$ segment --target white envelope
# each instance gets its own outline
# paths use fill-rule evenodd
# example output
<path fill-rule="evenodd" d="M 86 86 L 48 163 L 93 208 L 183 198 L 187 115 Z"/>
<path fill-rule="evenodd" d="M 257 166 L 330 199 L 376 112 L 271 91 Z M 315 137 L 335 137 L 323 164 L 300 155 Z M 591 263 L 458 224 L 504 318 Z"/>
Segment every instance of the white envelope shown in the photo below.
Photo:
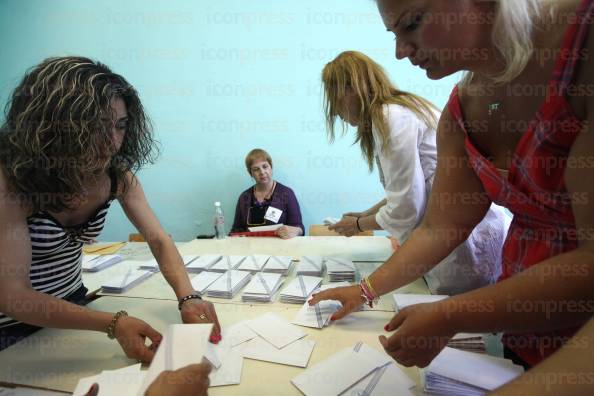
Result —
<path fill-rule="evenodd" d="M 224 255 L 220 260 L 210 267 L 210 270 L 213 271 L 223 272 L 236 269 L 244 260 L 246 256 L 234 255 Z"/>
<path fill-rule="evenodd" d="M 430 303 L 439 301 L 449 297 L 450 296 L 444 295 L 434 295 L 412 294 L 393 294 L 395 312 L 408 306 L 423 303 Z"/>
<path fill-rule="evenodd" d="M 246 287 L 242 293 L 259 294 L 264 294 L 271 295 L 278 288 L 278 284 L 282 277 L 280 274 L 272 273 L 255 273 L 250 283 Z"/>
<path fill-rule="evenodd" d="M 260 337 L 257 337 L 242 345 L 240 349 L 241 355 L 245 358 L 270 362 L 300 367 L 306 367 L 315 345 L 315 341 L 300 339 L 280 349 L 277 348 Z"/>
<path fill-rule="evenodd" d="M 330 257 L 325 258 L 325 262 L 328 272 L 351 272 L 355 270 L 355 264 L 349 259 Z"/>
<path fill-rule="evenodd" d="M 225 343 L 231 347 L 234 347 L 252 339 L 257 337 L 257 334 L 247 325 L 247 321 L 242 321 L 231 326 L 223 328 L 222 332 L 222 336 Z"/>
<path fill-rule="evenodd" d="M 104 282 L 101 286 L 106 292 L 123 292 L 153 275 L 153 272 L 149 270 L 142 270 L 130 268 L 128 271 L 122 274 L 118 274 L 114 276 L 110 279 Z"/>
<path fill-rule="evenodd" d="M 166 370 L 176 370 L 191 364 L 197 364 L 201 363 L 206 350 L 207 343 L 212 329 L 213 324 L 175 324 L 169 326 L 146 373 L 146 377 L 138 394 L 143 395 L 150 385 L 158 376 L 162 372 Z"/>
<path fill-rule="evenodd" d="M 81 378 L 78 383 L 73 393 L 73 396 L 85 396 L 94 383 L 99 384 L 99 396 L 103 396 L 117 394 L 136 394 L 142 383 L 144 378 L 145 372 L 140 370 L 142 364 L 137 364 L 114 370 L 106 370 L 95 376 Z"/>
<path fill-rule="evenodd" d="M 207 290 L 209 292 L 226 292 L 230 293 L 247 277 L 251 277 L 251 274 L 248 272 L 235 270 L 231 270 L 226 272 L 209 286 Z"/>
<path fill-rule="evenodd" d="M 304 272 L 323 272 L 324 266 L 324 261 L 323 257 L 319 256 L 302 256 L 297 266 L 296 271 L 297 273 Z"/>
<path fill-rule="evenodd" d="M 217 272 L 209 272 L 205 271 L 200 273 L 191 279 L 191 283 L 193 288 L 201 295 L 205 293 L 209 286 L 222 276 L 224 274 Z"/>
<path fill-rule="evenodd" d="M 296 276 L 282 291 L 283 295 L 291 296 L 295 296 L 305 298 L 309 297 L 312 293 L 322 282 L 323 278 L 319 277 L 305 276 Z"/>
<path fill-rule="evenodd" d="M 221 259 L 221 255 L 213 254 L 206 254 L 200 256 L 196 259 L 189 263 L 186 267 L 189 272 L 196 272 L 200 271 L 207 270 L 213 265 Z"/>
<path fill-rule="evenodd" d="M 390 363 L 393 360 L 387 354 L 383 354 L 369 347 L 362 343 L 358 343 L 353 347 L 341 350 L 336 354 L 308 369 L 291 380 L 292 383 L 303 393 L 307 396 L 314 396 L 337 395 L 343 392 L 378 368 Z"/>
<path fill-rule="evenodd" d="M 289 256 L 270 256 L 270 257 L 265 266 L 263 271 L 284 271 L 288 270 L 292 262 L 292 258 Z"/>
<path fill-rule="evenodd" d="M 97 272 L 108 267 L 123 261 L 123 257 L 120 255 L 114 254 L 112 255 L 83 255 L 82 260 L 82 267 L 83 271 L 90 272 Z"/>
<path fill-rule="evenodd" d="M 271 313 L 267 313 L 255 319 L 247 321 L 247 325 L 256 333 L 277 348 L 282 348 L 291 343 L 306 336 L 299 328 L 286 322 L 285 320 Z"/>
<path fill-rule="evenodd" d="M 390 396 L 394 395 L 401 396 L 413 396 L 413 393 L 409 390 L 415 387 L 415 382 L 410 379 L 402 370 L 397 367 L 395 363 L 390 363 L 382 367 L 378 368 L 366 377 L 340 395 L 353 396 L 367 395 L 370 396 Z"/>
<path fill-rule="evenodd" d="M 245 258 L 237 269 L 239 270 L 255 272 L 261 271 L 264 266 L 270 257 L 269 255 L 250 255 Z"/>

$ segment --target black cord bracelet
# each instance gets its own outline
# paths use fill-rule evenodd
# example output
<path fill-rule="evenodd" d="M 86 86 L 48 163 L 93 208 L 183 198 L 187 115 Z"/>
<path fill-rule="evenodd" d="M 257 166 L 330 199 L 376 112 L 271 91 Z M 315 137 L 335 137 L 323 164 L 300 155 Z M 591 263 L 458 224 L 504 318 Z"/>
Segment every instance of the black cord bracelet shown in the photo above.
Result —
<path fill-rule="evenodd" d="M 197 299 L 202 300 L 202 298 L 200 295 L 196 294 L 190 294 L 192 295 L 188 295 L 180 299 L 179 300 L 178 305 L 178 309 L 181 310 L 182 306 L 183 303 L 191 299 Z"/>
<path fill-rule="evenodd" d="M 357 227 L 357 229 L 360 231 L 358 232 L 363 232 L 363 231 L 360 226 L 359 221 L 360 217 L 357 217 L 356 223 Z"/>

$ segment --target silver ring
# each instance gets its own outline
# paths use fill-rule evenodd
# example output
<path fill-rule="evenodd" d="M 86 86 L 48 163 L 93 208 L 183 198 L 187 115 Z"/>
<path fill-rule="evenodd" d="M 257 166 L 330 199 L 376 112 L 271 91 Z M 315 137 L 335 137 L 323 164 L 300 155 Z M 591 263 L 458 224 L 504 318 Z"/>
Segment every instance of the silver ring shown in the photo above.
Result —
<path fill-rule="evenodd" d="M 207 320 L 207 318 L 205 314 L 200 314 L 199 318 L 202 320 Z"/>

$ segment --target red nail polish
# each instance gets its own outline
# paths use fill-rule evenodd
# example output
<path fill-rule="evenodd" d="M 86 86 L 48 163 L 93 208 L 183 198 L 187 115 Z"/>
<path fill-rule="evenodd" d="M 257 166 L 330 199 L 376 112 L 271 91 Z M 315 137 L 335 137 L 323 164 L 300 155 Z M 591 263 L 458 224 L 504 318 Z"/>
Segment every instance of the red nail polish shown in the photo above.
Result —
<path fill-rule="evenodd" d="M 390 331 L 389 326 L 390 325 L 386 325 L 384 328 L 385 331 Z"/>
<path fill-rule="evenodd" d="M 335 321 L 336 319 L 333 315 L 330 319 L 331 321 Z"/>

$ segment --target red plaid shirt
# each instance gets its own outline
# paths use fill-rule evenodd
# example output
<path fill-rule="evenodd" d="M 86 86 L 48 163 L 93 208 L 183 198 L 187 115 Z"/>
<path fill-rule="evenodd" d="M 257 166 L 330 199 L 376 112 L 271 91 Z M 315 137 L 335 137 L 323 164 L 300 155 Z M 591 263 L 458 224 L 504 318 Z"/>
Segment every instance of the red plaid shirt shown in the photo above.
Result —
<path fill-rule="evenodd" d="M 509 209 L 514 215 L 502 252 L 503 272 L 499 280 L 503 280 L 531 266 L 554 256 L 576 249 L 578 245 L 577 233 L 572 208 L 572 200 L 566 188 L 564 177 L 569 151 L 583 127 L 583 121 L 575 116 L 566 98 L 568 85 L 572 82 L 580 57 L 580 53 L 594 15 L 594 0 L 584 0 L 578 11 L 576 22 L 568 27 L 549 87 L 548 96 L 516 147 L 507 179 L 503 177 L 491 162 L 480 153 L 470 140 L 458 96 L 458 87 L 454 88 L 448 103 L 448 109 L 466 135 L 465 146 L 471 165 L 480 179 L 487 193 L 494 202 Z M 577 329 L 573 328 L 544 333 L 506 334 L 503 339 L 505 344 L 528 363 L 534 365 L 558 349 Z"/>

